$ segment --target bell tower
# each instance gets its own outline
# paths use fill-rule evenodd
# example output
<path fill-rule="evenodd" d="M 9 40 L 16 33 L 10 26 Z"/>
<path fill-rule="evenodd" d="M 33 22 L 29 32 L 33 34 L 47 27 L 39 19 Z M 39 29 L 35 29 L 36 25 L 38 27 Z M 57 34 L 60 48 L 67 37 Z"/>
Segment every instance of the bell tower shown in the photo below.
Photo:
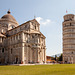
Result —
<path fill-rule="evenodd" d="M 75 15 L 73 14 L 67 14 L 69 15 L 65 15 L 64 18 L 64 22 L 62 23 L 63 29 L 63 63 L 73 63 L 71 64 L 75 63 Z"/>

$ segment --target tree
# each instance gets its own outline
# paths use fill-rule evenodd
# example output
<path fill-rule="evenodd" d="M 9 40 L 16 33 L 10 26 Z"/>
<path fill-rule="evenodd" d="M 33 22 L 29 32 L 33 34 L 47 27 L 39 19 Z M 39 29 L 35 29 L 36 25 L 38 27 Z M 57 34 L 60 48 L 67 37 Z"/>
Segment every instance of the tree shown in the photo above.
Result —
<path fill-rule="evenodd" d="M 57 59 L 57 55 L 55 55 L 55 62 Z"/>
<path fill-rule="evenodd" d="M 62 61 L 62 54 L 58 57 L 58 61 Z"/>

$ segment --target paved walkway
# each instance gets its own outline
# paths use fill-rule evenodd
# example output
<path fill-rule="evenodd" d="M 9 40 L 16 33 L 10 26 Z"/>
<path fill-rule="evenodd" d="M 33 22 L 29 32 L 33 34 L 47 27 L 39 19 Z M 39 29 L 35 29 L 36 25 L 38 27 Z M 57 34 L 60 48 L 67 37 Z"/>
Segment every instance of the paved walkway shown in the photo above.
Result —
<path fill-rule="evenodd" d="M 46 64 L 48 63 L 42 64 L 38 64 L 40 63 L 36 64 L 9 64 L 12 65 L 19 66 L 30 65 L 53 65 L 53 63 L 50 63 Z"/>

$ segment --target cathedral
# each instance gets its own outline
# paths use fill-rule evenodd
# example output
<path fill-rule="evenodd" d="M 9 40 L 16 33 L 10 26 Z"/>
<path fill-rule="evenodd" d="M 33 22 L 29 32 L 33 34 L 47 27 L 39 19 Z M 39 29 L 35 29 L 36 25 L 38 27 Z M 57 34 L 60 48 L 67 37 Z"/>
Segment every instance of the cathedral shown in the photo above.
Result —
<path fill-rule="evenodd" d="M 41 63 L 46 63 L 46 49 L 45 38 L 46 38 L 40 31 L 40 25 L 37 21 L 36 19 L 30 20 L 20 25 L 18 23 L 14 17 L 12 16 L 10 11 L 8 11 L 7 14 L 6 14 L 0 18 L 0 64 L 26 64 Z"/>

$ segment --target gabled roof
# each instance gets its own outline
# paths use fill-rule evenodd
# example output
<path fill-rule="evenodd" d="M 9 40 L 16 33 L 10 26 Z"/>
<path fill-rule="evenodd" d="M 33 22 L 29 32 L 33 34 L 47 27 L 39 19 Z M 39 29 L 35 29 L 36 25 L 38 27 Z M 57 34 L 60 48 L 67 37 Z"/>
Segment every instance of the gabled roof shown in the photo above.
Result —
<path fill-rule="evenodd" d="M 39 25 L 40 25 L 37 21 L 36 19 L 32 19 L 34 20 L 30 20 L 14 28 L 8 31 L 8 32 L 21 26 L 27 23 L 31 22 L 35 22 Z"/>
<path fill-rule="evenodd" d="M 35 19 L 29 21 L 34 22 L 35 22 L 39 25 L 40 25 L 38 21 Z"/>

